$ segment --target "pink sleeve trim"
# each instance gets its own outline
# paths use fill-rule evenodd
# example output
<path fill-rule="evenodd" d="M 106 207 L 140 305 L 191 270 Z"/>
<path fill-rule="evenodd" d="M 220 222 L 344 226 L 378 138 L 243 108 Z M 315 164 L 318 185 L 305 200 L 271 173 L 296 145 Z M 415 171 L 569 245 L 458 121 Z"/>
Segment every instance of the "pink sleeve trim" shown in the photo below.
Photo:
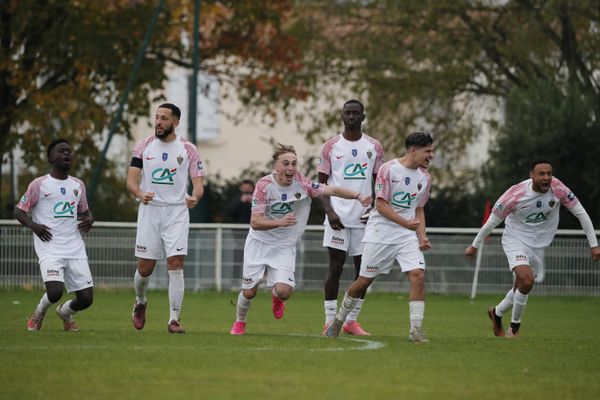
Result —
<path fill-rule="evenodd" d="M 431 185 L 431 177 L 427 170 L 420 168 L 421 172 L 423 172 L 426 177 L 427 182 L 424 195 L 421 200 L 417 206 L 418 207 L 424 207 L 427 202 L 429 198 Z"/>
<path fill-rule="evenodd" d="M 79 213 L 83 213 L 85 212 L 89 209 L 89 205 L 87 199 L 87 194 L 85 185 L 83 181 L 78 178 L 72 177 L 70 178 L 74 179 L 80 186 L 80 196 L 77 208 L 77 212 Z"/>
<path fill-rule="evenodd" d="M 390 171 L 392 163 L 391 162 L 387 162 L 382 165 L 377 174 L 375 185 L 375 192 L 376 198 L 381 198 L 389 202 L 390 200 Z"/>
<path fill-rule="evenodd" d="M 198 150 L 194 144 L 184 139 L 182 139 L 185 148 L 187 153 L 189 162 L 188 168 L 189 178 L 201 177 L 205 176 L 204 166 L 203 162 L 199 156 Z"/>
<path fill-rule="evenodd" d="M 551 188 L 553 192 L 559 199 L 562 205 L 567 208 L 571 208 L 577 205 L 579 202 L 578 198 L 575 195 L 564 183 L 557 178 L 553 176 L 551 183 Z"/>
<path fill-rule="evenodd" d="M 155 138 L 155 136 L 151 135 L 139 141 L 134 148 L 132 152 L 132 157 L 135 158 L 143 158 L 143 153 L 146 148 Z"/>
<path fill-rule="evenodd" d="M 334 146 L 339 140 L 340 136 L 338 135 L 326 141 L 322 147 L 321 151 L 320 160 L 317 167 L 317 172 L 326 174 L 331 176 L 331 153 Z"/>
<path fill-rule="evenodd" d="M 26 212 L 30 212 L 33 207 L 35 207 L 39 200 L 40 194 L 40 190 L 43 180 L 47 179 L 48 175 L 44 175 L 35 179 L 30 183 L 26 192 L 22 197 L 16 207 Z"/>
<path fill-rule="evenodd" d="M 257 182 L 252 198 L 252 205 L 251 214 L 265 214 L 268 199 L 267 198 L 267 191 L 268 187 L 272 182 L 270 175 L 262 178 Z"/>
<path fill-rule="evenodd" d="M 497 201 L 494 206 L 492 213 L 503 220 L 515 209 L 518 202 L 525 194 L 528 181 L 524 181 L 509 188 Z"/>

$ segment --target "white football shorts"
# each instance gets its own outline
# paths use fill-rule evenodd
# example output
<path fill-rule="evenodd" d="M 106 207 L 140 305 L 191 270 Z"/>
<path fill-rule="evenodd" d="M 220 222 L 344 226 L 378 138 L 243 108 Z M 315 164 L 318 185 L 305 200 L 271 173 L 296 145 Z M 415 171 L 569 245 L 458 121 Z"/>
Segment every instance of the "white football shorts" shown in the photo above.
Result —
<path fill-rule="evenodd" d="M 259 283 L 266 273 L 267 286 L 272 286 L 276 283 L 283 283 L 295 288 L 295 279 L 294 275 L 296 256 L 296 246 L 285 246 L 277 247 L 260 241 L 248 236 L 245 243 L 243 269 L 242 289 L 249 289 L 253 288 Z"/>
<path fill-rule="evenodd" d="M 155 260 L 159 260 L 163 258 L 165 254 L 168 257 L 187 254 L 189 230 L 189 213 L 186 205 L 179 205 L 157 206 L 140 204 L 138 214 L 136 240 L 135 256 L 139 258 Z"/>
<path fill-rule="evenodd" d="M 531 267 L 535 278 L 535 282 L 542 282 L 544 278 L 544 265 L 543 261 L 545 248 L 532 248 L 513 238 L 503 236 L 502 241 L 502 246 L 508 261 L 509 267 L 511 271 L 517 266 L 522 265 L 527 265 Z"/>
<path fill-rule="evenodd" d="M 424 257 L 422 252 L 419 248 L 419 243 L 416 236 L 404 239 L 400 244 L 384 244 L 365 242 L 362 257 L 361 267 L 359 275 L 364 277 L 373 278 L 381 274 L 389 274 L 396 259 L 403 273 L 416 269 L 421 269 L 425 270 L 426 266 Z"/>
<path fill-rule="evenodd" d="M 41 275 L 44 282 L 53 281 L 63 282 L 66 288 L 69 293 L 81 290 L 89 287 L 93 287 L 93 281 L 87 259 L 73 259 L 51 258 L 46 258 L 39 261 Z"/>
<path fill-rule="evenodd" d="M 347 228 L 340 230 L 333 230 L 329 224 L 325 224 L 324 226 L 323 247 L 329 247 L 345 251 L 350 256 L 357 256 L 362 254 L 364 246 L 362 240 L 364 236 L 365 230 L 364 228 Z"/>

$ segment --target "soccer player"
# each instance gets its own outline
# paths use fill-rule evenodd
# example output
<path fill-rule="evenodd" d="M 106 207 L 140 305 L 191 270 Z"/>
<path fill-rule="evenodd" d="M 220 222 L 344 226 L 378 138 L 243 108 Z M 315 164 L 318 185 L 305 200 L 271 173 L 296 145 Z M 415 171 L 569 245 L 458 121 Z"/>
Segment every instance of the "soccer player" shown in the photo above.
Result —
<path fill-rule="evenodd" d="M 538 273 L 543 271 L 543 258 L 545 248 L 551 244 L 558 227 L 560 204 L 564 205 L 579 221 L 587 237 L 593 261 L 600 258 L 600 251 L 592 223 L 587 213 L 571 190 L 554 176 L 551 163 L 546 160 L 537 160 L 532 163 L 530 178 L 511 187 L 497 201 L 490 217 L 481 229 L 471 245 L 465 249 L 465 255 L 469 258 L 473 258 L 486 237 L 505 219 L 505 227 L 502 239 L 502 246 L 508 260 L 508 264 L 514 275 L 514 285 L 499 304 L 487 311 L 492 323 L 492 328 L 495 336 L 506 337 L 518 336 L 523 313 L 527 302 L 528 295 L 532 289 Z M 511 325 L 505 333 L 502 323 L 502 316 L 512 308 Z"/>
<path fill-rule="evenodd" d="M 337 338 L 345 321 L 376 277 L 381 274 L 389 274 L 395 259 L 410 282 L 409 307 L 410 322 L 409 339 L 415 342 L 427 342 L 422 327 L 425 304 L 425 263 L 423 252 L 431 249 L 431 245 L 426 235 L 426 226 L 424 206 L 428 200 L 431 182 L 427 169 L 433 156 L 433 139 L 429 133 L 416 132 L 409 134 L 405 141 L 406 153 L 401 157 L 384 163 L 378 172 L 375 187 L 375 207 L 368 220 L 363 241 L 364 247 L 359 276 L 349 287 L 335 318 L 327 325 L 324 334 L 327 338 Z"/>
<path fill-rule="evenodd" d="M 310 210 L 311 197 L 318 197 L 326 195 L 358 200 L 364 206 L 368 206 L 373 199 L 369 196 L 349 189 L 312 182 L 297 170 L 297 157 L 293 146 L 278 145 L 273 155 L 273 172 L 258 181 L 252 199 L 252 207 L 251 226 L 245 243 L 242 288 L 237 300 L 236 319 L 230 331 L 232 335 L 245 335 L 247 316 L 252 299 L 257 295 L 258 285 L 266 272 L 268 286 L 272 286 L 272 310 L 275 319 L 280 319 L 284 316 L 285 301 L 289 298 L 295 285 L 294 273 L 297 242 L 305 229 Z"/>
<path fill-rule="evenodd" d="M 64 331 L 79 331 L 73 319 L 74 314 L 89 307 L 93 301 L 93 282 L 81 233 L 88 233 L 94 221 L 87 202 L 85 185 L 82 181 L 69 175 L 73 159 L 70 143 L 65 139 L 57 139 L 50 143 L 47 149 L 47 155 L 52 168 L 50 173 L 32 180 L 14 211 L 15 218 L 34 233 L 34 247 L 39 260 L 40 269 L 46 290 L 37 307 L 28 321 L 27 327 L 29 331 L 40 331 L 47 309 L 61 299 L 65 286 L 69 293 L 75 292 L 75 299 L 68 300 L 56 308 L 56 312 L 63 322 Z"/>
<path fill-rule="evenodd" d="M 134 280 L 136 296 L 132 314 L 132 321 L 135 328 L 139 330 L 144 328 L 147 303 L 147 293 L 150 277 L 158 260 L 166 254 L 169 280 L 168 292 L 170 307 L 170 313 L 167 326 L 170 333 L 185 333 L 180 323 L 180 314 L 184 293 L 184 258 L 187 253 L 189 229 L 189 209 L 194 208 L 203 196 L 203 184 L 204 168 L 195 145 L 176 134 L 175 129 L 179 123 L 182 111 L 170 102 L 159 105 L 155 115 L 155 133 L 138 142 L 134 149 L 127 179 L 127 188 L 140 202 L 138 214 L 135 255 L 138 259 Z M 188 178 L 191 178 L 193 189 L 191 197 L 187 195 Z"/>
<path fill-rule="evenodd" d="M 364 107 L 358 100 L 349 100 L 343 105 L 341 117 L 344 125 L 344 131 L 325 142 L 321 150 L 321 155 L 317 169 L 319 182 L 351 189 L 366 195 L 373 195 L 373 184 L 377 173 L 383 162 L 383 149 L 380 143 L 362 132 L 361 125 L 365 118 Z M 323 246 L 328 248 L 329 268 L 324 287 L 324 297 L 325 325 L 332 321 L 337 311 L 337 300 L 340 279 L 347 254 L 353 257 L 356 279 L 360 270 L 361 256 L 363 249 L 363 240 L 366 220 L 361 218 L 369 209 L 354 201 L 341 198 L 322 196 L 321 200 L 326 214 L 323 242 Z M 357 321 L 364 299 L 362 297 L 348 316 L 343 328 L 346 333 L 359 336 L 370 335 Z"/>

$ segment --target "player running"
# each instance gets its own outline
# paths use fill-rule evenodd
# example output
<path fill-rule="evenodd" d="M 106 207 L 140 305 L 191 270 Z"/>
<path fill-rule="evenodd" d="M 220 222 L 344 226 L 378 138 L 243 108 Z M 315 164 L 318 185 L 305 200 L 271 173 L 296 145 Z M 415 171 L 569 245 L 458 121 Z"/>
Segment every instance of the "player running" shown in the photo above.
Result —
<path fill-rule="evenodd" d="M 497 201 L 490 217 L 481 229 L 471 245 L 464 251 L 467 258 L 473 258 L 486 237 L 505 219 L 505 227 L 502 239 L 502 246 L 514 275 L 514 286 L 509 290 L 504 299 L 493 308 L 488 309 L 488 315 L 492 322 L 492 328 L 495 336 L 506 337 L 518 336 L 523 313 L 526 305 L 528 296 L 535 282 L 543 280 L 543 261 L 544 251 L 551 243 L 558 228 L 560 204 L 564 205 L 579 221 L 587 237 L 593 261 L 600 258 L 600 251 L 592 223 L 587 213 L 571 190 L 553 175 L 551 162 L 545 160 L 536 160 L 532 165 L 529 179 L 512 186 Z M 511 325 L 505 333 L 502 323 L 502 317 L 512 307 Z"/>
<path fill-rule="evenodd" d="M 326 327 L 324 333 L 325 337 L 334 338 L 338 336 L 347 317 L 378 275 L 389 274 L 395 259 L 410 282 L 409 307 L 410 328 L 409 340 L 422 343 L 428 341 L 422 329 L 425 305 L 425 260 L 422 252 L 432 249 L 426 234 L 426 226 L 424 206 L 429 197 L 431 179 L 427 171 L 430 162 L 433 157 L 433 139 L 429 133 L 416 132 L 409 134 L 405 141 L 406 153 L 401 157 L 384 163 L 378 172 L 375 187 L 376 198 L 374 211 L 372 211 L 365 230 L 364 247 L 359 277 L 348 288 L 336 317 Z"/>
<path fill-rule="evenodd" d="M 256 296 L 260 282 L 266 273 L 267 285 L 272 287 L 272 310 L 275 319 L 280 319 L 284 316 L 285 302 L 290 296 L 295 286 L 295 263 L 297 242 L 305 229 L 310 210 L 311 197 L 334 196 L 357 200 L 365 207 L 373 201 L 370 196 L 348 189 L 312 182 L 297 170 L 297 157 L 293 146 L 278 145 L 273 155 L 273 172 L 258 181 L 253 195 L 251 225 L 245 244 L 244 255 L 242 289 L 238 296 L 235 321 L 230 331 L 231 335 L 242 335 L 246 333 L 247 316 L 252 299 Z"/>

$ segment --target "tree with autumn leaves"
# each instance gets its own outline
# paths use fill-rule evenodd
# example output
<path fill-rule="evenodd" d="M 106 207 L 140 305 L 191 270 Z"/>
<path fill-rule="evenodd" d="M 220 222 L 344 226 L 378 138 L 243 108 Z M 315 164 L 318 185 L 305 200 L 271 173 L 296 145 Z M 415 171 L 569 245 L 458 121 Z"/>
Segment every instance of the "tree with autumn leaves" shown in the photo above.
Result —
<path fill-rule="evenodd" d="M 87 179 L 100 151 L 106 129 L 116 109 L 147 27 L 158 1 L 104 0 L 87 1 L 69 0 L 8 0 L 0 2 L 0 134 L 0 155 L 4 160 L 17 145 L 23 150 L 23 161 L 37 172 L 48 169 L 42 156 L 48 143 L 57 137 L 65 137 L 73 143 L 78 161 L 72 174 Z M 204 1 L 200 15 L 201 70 L 231 84 L 243 103 L 268 116 L 289 106 L 291 99 L 306 98 L 306 90 L 290 71 L 298 70 L 299 50 L 294 39 L 284 31 L 283 25 L 291 11 L 292 1 Z M 157 22 L 133 89 L 127 100 L 124 116 L 116 133 L 129 136 L 132 124 L 140 117 L 146 117 L 151 103 L 160 98 L 168 64 L 191 67 L 191 50 L 193 0 L 167 0 Z M 110 217 L 119 218 L 118 209 L 125 210 L 132 200 L 121 188 L 122 184 L 109 160 L 102 174 L 95 210 L 103 218 L 102 204 L 109 204 Z M 2 176 L 2 200 L 6 202 L 9 180 Z"/>

